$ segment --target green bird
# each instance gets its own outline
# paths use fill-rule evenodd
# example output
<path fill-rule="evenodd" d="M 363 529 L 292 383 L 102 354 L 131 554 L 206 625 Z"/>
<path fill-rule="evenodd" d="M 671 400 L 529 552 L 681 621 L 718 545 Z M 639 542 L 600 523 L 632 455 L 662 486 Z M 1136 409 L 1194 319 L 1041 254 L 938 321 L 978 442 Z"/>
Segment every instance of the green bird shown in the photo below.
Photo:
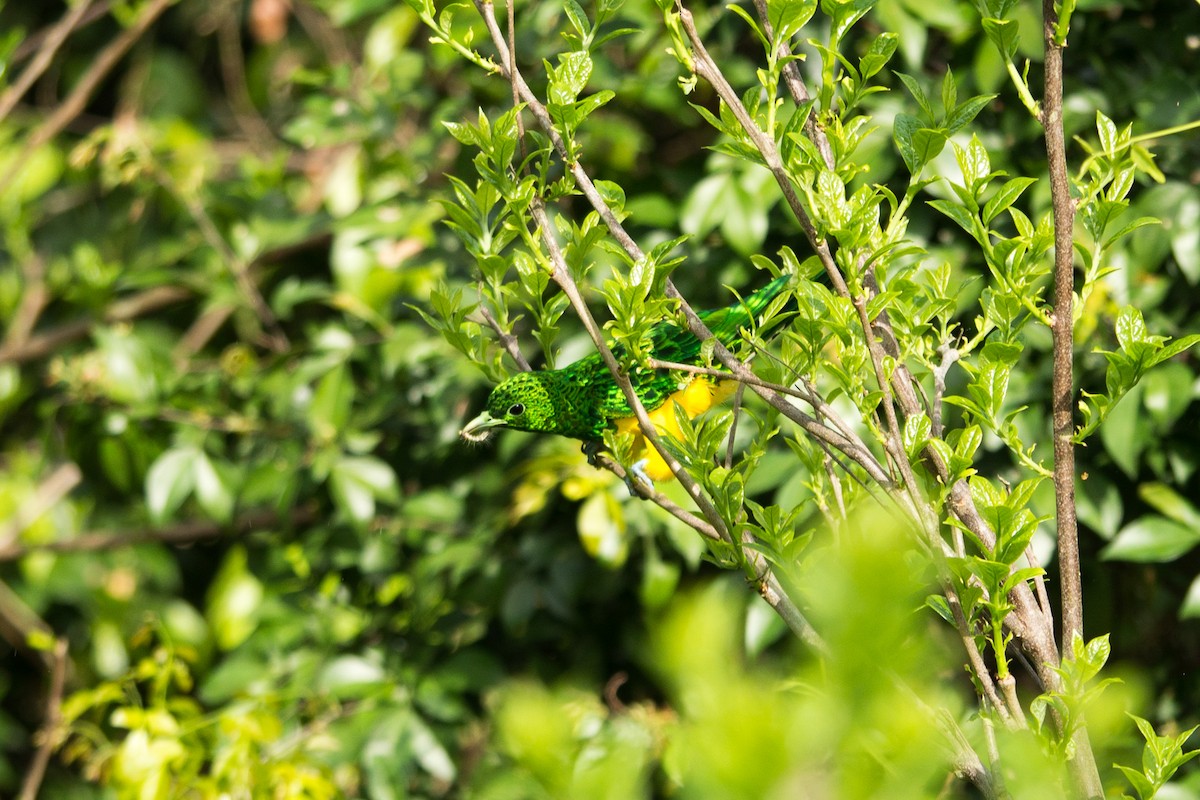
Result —
<path fill-rule="evenodd" d="M 495 427 L 554 434 L 583 440 L 585 452 L 594 453 L 606 430 L 639 434 L 636 416 L 597 352 L 560 369 L 522 372 L 493 388 L 484 411 L 464 426 L 459 435 L 470 441 L 484 441 Z M 716 381 L 700 375 L 682 380 L 668 369 L 638 370 L 630 375 L 633 388 L 661 435 L 680 436 L 673 406 L 677 405 L 692 419 L 728 397 L 735 386 L 735 381 Z M 722 345 L 732 346 L 740 329 L 749 326 L 791 282 L 786 274 L 775 279 L 745 299 L 728 307 L 700 312 L 699 317 Z M 700 366 L 702 342 L 687 330 L 665 320 L 650 329 L 650 355 L 657 360 Z M 640 436 L 633 449 L 646 455 L 634 465 L 634 473 L 647 481 L 667 479 L 673 475 L 659 453 Z M 617 344 L 612 351 L 619 362 L 625 357 L 624 348 Z"/>

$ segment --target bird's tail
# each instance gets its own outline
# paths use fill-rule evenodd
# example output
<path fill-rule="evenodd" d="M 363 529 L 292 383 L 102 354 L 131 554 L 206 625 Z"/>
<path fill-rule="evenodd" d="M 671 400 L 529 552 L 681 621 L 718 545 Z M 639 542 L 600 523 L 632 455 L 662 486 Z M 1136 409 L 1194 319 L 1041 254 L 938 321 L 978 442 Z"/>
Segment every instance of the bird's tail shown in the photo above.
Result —
<path fill-rule="evenodd" d="M 723 344 L 730 345 L 740 329 L 753 327 L 756 321 L 775 299 L 781 295 L 791 283 L 792 279 L 790 275 L 785 274 L 774 279 L 756 291 L 727 308 L 701 315 L 712 332 Z"/>

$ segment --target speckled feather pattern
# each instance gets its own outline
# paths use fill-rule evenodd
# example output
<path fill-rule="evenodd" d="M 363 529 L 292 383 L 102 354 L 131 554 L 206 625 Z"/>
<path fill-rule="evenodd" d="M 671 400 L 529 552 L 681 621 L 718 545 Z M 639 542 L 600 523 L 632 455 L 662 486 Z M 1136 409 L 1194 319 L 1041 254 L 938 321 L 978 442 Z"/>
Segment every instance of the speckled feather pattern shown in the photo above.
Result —
<path fill-rule="evenodd" d="M 597 352 L 559 370 L 544 370 L 518 374 L 496 387 L 489 398 L 487 412 L 515 429 L 552 433 L 584 440 L 598 440 L 616 421 L 634 414 Z M 700 312 L 699 317 L 723 345 L 730 346 L 737 337 L 739 329 L 748 327 L 788 285 L 789 278 L 782 275 L 740 302 L 724 308 Z M 702 342 L 685 329 L 665 320 L 652 328 L 650 335 L 653 356 L 659 360 L 691 364 L 699 364 Z M 680 388 L 679 376 L 667 370 L 641 370 L 630 376 L 634 389 L 648 412 L 656 409 Z M 618 345 L 613 352 L 619 361 L 624 355 Z"/>

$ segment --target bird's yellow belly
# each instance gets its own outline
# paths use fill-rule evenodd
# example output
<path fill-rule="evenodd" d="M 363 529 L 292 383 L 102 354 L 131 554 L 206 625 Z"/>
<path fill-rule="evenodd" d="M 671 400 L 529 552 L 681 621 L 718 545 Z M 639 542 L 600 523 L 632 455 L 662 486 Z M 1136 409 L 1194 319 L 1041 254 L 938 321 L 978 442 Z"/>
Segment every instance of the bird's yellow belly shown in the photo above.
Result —
<path fill-rule="evenodd" d="M 677 404 L 690 420 L 728 398 L 736 388 L 736 381 L 724 381 L 714 382 L 700 376 L 690 382 L 687 386 L 671 395 L 657 408 L 648 412 L 648 416 L 659 435 L 680 439 L 681 435 L 674 409 Z M 635 435 L 634 454 L 646 459 L 645 474 L 656 482 L 672 478 L 672 472 L 658 451 L 650 445 L 641 434 L 635 416 L 616 420 L 618 433 L 631 433 Z"/>

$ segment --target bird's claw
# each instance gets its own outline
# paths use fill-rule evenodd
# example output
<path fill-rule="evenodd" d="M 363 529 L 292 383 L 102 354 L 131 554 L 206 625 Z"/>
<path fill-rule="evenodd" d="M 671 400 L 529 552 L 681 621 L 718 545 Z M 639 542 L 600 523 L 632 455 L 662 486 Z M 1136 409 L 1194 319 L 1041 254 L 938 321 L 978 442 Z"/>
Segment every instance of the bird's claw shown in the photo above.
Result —
<path fill-rule="evenodd" d="M 581 448 L 581 452 L 585 455 L 589 465 L 594 467 L 598 465 L 598 453 L 600 449 L 600 442 L 596 441 L 584 441 Z"/>
<path fill-rule="evenodd" d="M 634 481 L 639 481 L 646 489 L 652 492 L 654 487 L 653 481 L 645 471 L 650 459 L 643 458 L 631 465 L 625 476 L 625 483 L 629 491 L 630 495 L 635 497 L 639 495 Z"/>

